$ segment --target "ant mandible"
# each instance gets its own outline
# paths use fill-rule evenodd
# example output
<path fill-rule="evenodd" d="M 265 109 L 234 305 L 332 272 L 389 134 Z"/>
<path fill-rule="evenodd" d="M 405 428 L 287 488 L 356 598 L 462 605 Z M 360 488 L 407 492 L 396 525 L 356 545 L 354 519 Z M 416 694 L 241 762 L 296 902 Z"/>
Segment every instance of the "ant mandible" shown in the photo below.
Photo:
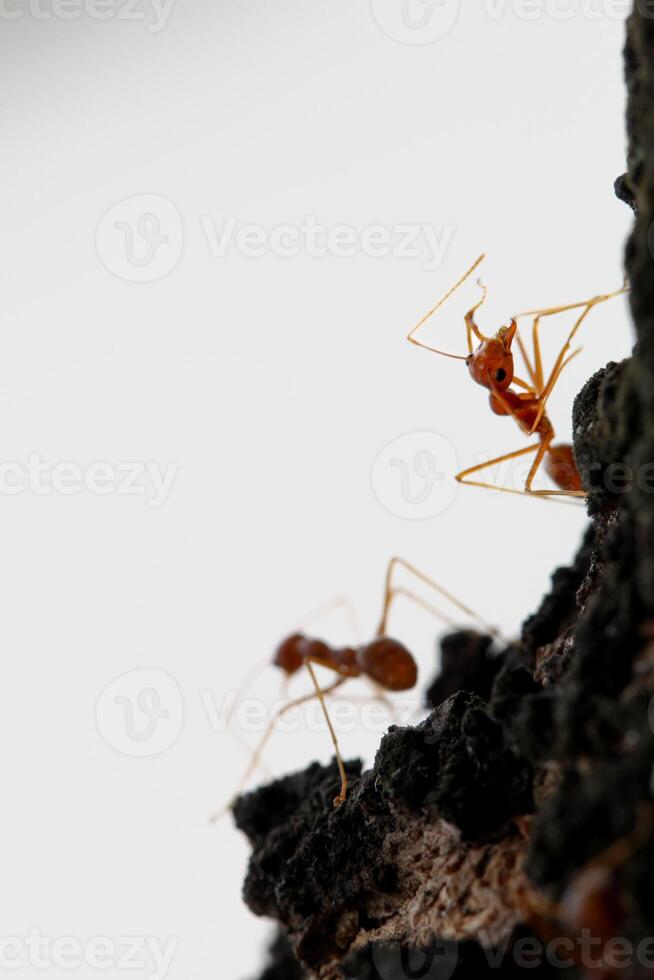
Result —
<path fill-rule="evenodd" d="M 555 431 L 546 412 L 547 402 L 562 372 L 582 348 L 569 353 L 571 343 L 586 317 L 595 306 L 627 291 L 627 285 L 612 293 L 595 296 L 587 301 L 549 308 L 525 311 L 512 317 L 508 326 L 502 326 L 493 338 L 484 336 L 475 322 L 475 315 L 486 299 L 487 289 L 477 280 L 482 292 L 481 298 L 465 315 L 468 355 L 456 355 L 432 347 L 416 339 L 415 333 L 472 274 L 484 258 L 483 253 L 446 294 L 419 322 L 408 335 L 409 342 L 441 355 L 465 361 L 472 379 L 490 392 L 490 408 L 496 415 L 511 416 L 526 435 L 537 435 L 537 443 L 466 469 L 456 475 L 456 480 L 464 484 L 513 493 L 543 496 L 586 497 L 574 458 L 572 447 L 569 443 L 554 444 Z M 539 334 L 541 318 L 573 310 L 581 311 L 562 348 L 547 379 L 544 375 Z M 523 491 L 468 479 L 472 475 L 491 467 L 536 452 Z M 518 331 L 518 320 L 522 317 L 533 317 L 532 333 L 533 359 L 529 355 Z M 553 490 L 532 490 L 533 481 L 543 461 L 549 477 L 559 489 Z M 512 347 L 515 339 L 524 360 L 529 377 L 529 383 L 515 375 Z M 473 336 L 481 343 L 474 349 Z M 513 384 L 523 391 L 515 391 Z"/>
<path fill-rule="evenodd" d="M 341 782 L 340 791 L 333 804 L 338 807 L 346 800 L 348 780 L 335 731 L 329 716 L 326 699 L 351 679 L 364 678 L 371 682 L 377 696 L 385 700 L 383 692 L 402 692 L 412 689 L 417 681 L 418 671 L 414 657 L 402 643 L 387 634 L 389 616 L 394 599 L 400 595 L 408 598 L 450 626 L 455 625 L 453 619 L 405 586 L 395 584 L 395 570 L 400 566 L 441 596 L 468 617 L 473 618 L 484 632 L 499 636 L 498 630 L 484 620 L 466 605 L 413 565 L 401 558 L 393 557 L 387 567 L 381 618 L 373 639 L 361 645 L 337 647 L 299 632 L 293 633 L 281 642 L 273 654 L 272 663 L 283 672 L 287 680 L 306 668 L 312 682 L 313 691 L 288 703 L 277 712 L 260 741 L 249 765 L 230 804 L 213 817 L 212 821 L 217 820 L 233 803 L 247 783 L 259 764 L 262 752 L 273 732 L 276 722 L 289 711 L 314 699 L 319 701 L 335 752 Z M 326 668 L 337 675 L 336 679 L 326 687 L 321 687 L 315 671 L 316 667 Z"/>

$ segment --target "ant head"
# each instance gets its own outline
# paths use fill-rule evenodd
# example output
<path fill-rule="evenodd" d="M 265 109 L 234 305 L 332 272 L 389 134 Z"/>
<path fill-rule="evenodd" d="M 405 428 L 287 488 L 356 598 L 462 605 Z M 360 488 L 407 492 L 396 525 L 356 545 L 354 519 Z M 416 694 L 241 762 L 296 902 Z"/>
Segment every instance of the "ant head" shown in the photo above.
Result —
<path fill-rule="evenodd" d="M 280 643 L 275 652 L 273 658 L 273 664 L 281 669 L 289 676 L 297 672 L 302 666 L 304 662 L 304 652 L 307 641 L 306 637 L 300 633 L 296 633 L 291 635 Z"/>
<path fill-rule="evenodd" d="M 388 691 L 401 691 L 408 690 L 414 687 L 417 681 L 417 667 L 414 659 L 410 652 L 399 642 L 387 637 L 381 637 L 359 648 L 356 659 L 358 667 L 372 680 Z"/>
<path fill-rule="evenodd" d="M 507 389 L 512 382 L 514 374 L 514 362 L 511 347 L 517 328 L 516 321 L 512 320 L 510 326 L 501 328 L 496 337 L 484 339 L 477 349 L 465 359 L 471 376 L 475 382 L 489 389 L 502 391 Z"/>

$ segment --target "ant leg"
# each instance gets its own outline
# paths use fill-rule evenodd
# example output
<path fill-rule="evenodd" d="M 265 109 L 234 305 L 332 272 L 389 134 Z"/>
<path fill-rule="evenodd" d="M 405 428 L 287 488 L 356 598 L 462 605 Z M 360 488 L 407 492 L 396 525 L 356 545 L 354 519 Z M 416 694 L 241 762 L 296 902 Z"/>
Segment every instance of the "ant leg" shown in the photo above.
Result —
<path fill-rule="evenodd" d="M 246 676 L 239 686 L 235 695 L 234 700 L 228 711 L 224 729 L 229 732 L 231 736 L 247 754 L 250 754 L 251 748 L 247 741 L 238 730 L 232 727 L 232 720 L 237 707 L 244 695 L 246 691 L 257 677 L 266 669 L 270 666 L 270 661 L 268 657 L 265 660 L 258 663 Z M 264 767 L 264 774 L 269 775 L 265 769 Z"/>
<path fill-rule="evenodd" d="M 536 457 L 528 475 L 525 486 L 525 493 L 543 498 L 552 497 L 562 497 L 585 498 L 587 495 L 585 491 L 553 490 L 555 489 L 537 490 L 532 490 L 531 487 L 533 480 L 554 438 L 554 434 L 552 431 L 543 441 L 540 446 Z M 567 361 L 563 364 L 561 369 L 566 365 Z M 568 360 L 572 360 L 571 356 Z"/>
<path fill-rule="evenodd" d="M 485 632 L 489 632 L 493 635 L 499 635 L 497 629 L 486 621 L 482 617 L 447 590 L 411 563 L 399 557 L 392 557 L 387 568 L 382 617 L 377 633 L 378 637 L 385 634 L 391 605 L 396 595 L 403 595 L 431 613 L 451 627 L 456 625 L 453 619 L 407 588 L 392 585 L 394 568 L 401 566 L 410 573 L 444 598 L 468 617 L 473 618 Z"/>
<path fill-rule="evenodd" d="M 516 339 L 521 353 L 526 365 L 532 383 L 531 390 L 535 393 L 537 393 L 539 389 L 538 380 L 535 367 L 532 364 L 525 346 L 519 333 L 517 331 L 516 335 Z M 520 380 L 514 377 L 514 383 L 520 384 Z"/>
<path fill-rule="evenodd" d="M 534 387 L 530 384 L 526 382 L 522 379 L 514 375 L 512 380 L 512 384 L 516 385 L 524 389 L 528 394 L 532 395 L 536 395 L 536 391 Z"/>
<path fill-rule="evenodd" d="M 532 338 L 536 380 L 536 388 L 538 395 L 542 394 L 544 383 L 544 378 L 539 331 L 541 316 L 539 315 L 534 318 L 532 329 Z"/>
<path fill-rule="evenodd" d="M 391 700 L 386 694 L 381 686 L 371 679 L 367 678 L 374 692 L 373 698 L 381 703 L 388 711 L 394 724 L 398 721 L 398 715 L 396 707 Z"/>
<path fill-rule="evenodd" d="M 534 445 L 528 446 L 466 469 L 455 475 L 455 479 L 462 484 L 472 486 L 520 495 L 524 494 L 524 491 L 517 490 L 474 480 L 466 479 L 471 475 L 481 472 L 491 467 L 528 454 L 538 450 L 540 443 Z"/>
<path fill-rule="evenodd" d="M 325 701 L 325 696 L 326 692 L 321 689 L 316 676 L 311 658 L 307 658 L 305 662 L 307 669 L 311 676 L 315 688 L 316 696 L 319 701 L 329 732 L 334 748 L 341 781 L 341 786 L 339 794 L 334 801 L 334 806 L 337 807 L 344 803 L 347 795 L 348 779 L 340 752 L 338 742 L 327 708 Z M 332 685 L 327 691 L 333 691 L 335 685 Z"/>
<path fill-rule="evenodd" d="M 651 803 L 641 803 L 636 808 L 634 827 L 629 834 L 608 846 L 605 850 L 591 859 L 586 866 L 587 868 L 599 865 L 610 871 L 615 871 L 627 862 L 633 855 L 651 840 L 653 828 L 653 816 Z"/>
<path fill-rule="evenodd" d="M 438 610 L 406 588 L 393 586 L 393 574 L 396 567 L 400 564 L 443 595 L 444 590 L 404 560 L 398 557 L 392 557 L 388 563 L 385 578 L 384 596 L 381 619 L 375 635 L 382 636 L 386 634 L 388 618 L 393 600 L 398 595 L 403 595 L 410 599 L 450 625 L 447 618 Z M 445 593 L 447 598 L 451 598 L 454 603 L 458 604 L 457 600 Z"/>
<path fill-rule="evenodd" d="M 629 286 L 625 285 L 619 289 L 608 294 L 601 294 L 582 302 L 541 309 L 525 311 L 516 315 L 515 319 L 526 316 L 533 316 L 532 338 L 534 351 L 535 372 L 537 381 L 536 387 L 538 394 L 542 393 L 544 386 L 544 381 L 539 334 L 540 322 L 541 318 L 577 309 L 583 310 L 582 314 L 568 339 L 567 343 L 569 344 L 589 310 L 600 303 L 605 302 L 628 291 Z"/>
<path fill-rule="evenodd" d="M 315 691 L 295 699 L 280 709 L 273 718 L 261 738 L 254 752 L 250 763 L 228 803 L 210 818 L 211 823 L 218 822 L 233 805 L 259 764 L 262 753 L 274 730 L 275 725 L 278 720 L 294 708 L 311 701 L 317 696 Z M 340 677 L 326 688 L 320 690 L 323 697 L 328 695 L 343 685 L 348 678 Z"/>
<path fill-rule="evenodd" d="M 540 397 L 540 403 L 536 417 L 529 434 L 533 434 L 536 430 L 545 412 L 546 406 L 550 396 L 562 372 L 569 363 L 581 352 L 582 348 L 578 348 L 567 357 L 563 357 L 570 345 L 567 342 L 557 360 L 550 376 Z"/>
<path fill-rule="evenodd" d="M 361 636 L 361 630 L 356 611 L 352 603 L 347 596 L 337 596 L 325 603 L 315 609 L 302 620 L 301 627 L 304 629 L 310 624 L 328 615 L 333 611 L 342 608 L 348 620 L 348 622 L 352 635 L 358 642 Z"/>
<path fill-rule="evenodd" d="M 536 391 L 539 396 L 543 396 L 547 391 L 547 396 L 541 405 L 541 409 L 537 419 L 536 426 L 542 415 L 545 403 L 549 394 L 548 389 L 561 358 L 569 347 L 571 341 L 587 315 L 596 301 L 589 301 L 589 304 L 585 305 L 581 314 L 577 320 L 556 362 L 547 384 L 545 384 L 539 333 L 540 322 L 542 317 L 564 312 L 568 309 L 577 307 L 569 307 L 555 308 L 541 312 L 534 318 L 532 330 L 532 338 L 536 378 Z M 535 425 L 531 431 L 535 431 Z"/>
<path fill-rule="evenodd" d="M 508 493 L 515 495 L 525 495 L 545 500 L 554 497 L 586 497 L 585 492 L 561 491 L 556 490 L 534 491 L 518 490 L 484 482 L 466 479 L 471 475 L 498 464 L 533 452 L 537 452 L 540 447 L 540 442 L 532 445 L 467 469 L 456 475 L 456 480 L 464 485 L 471 486 Z M 556 501 L 562 503 L 565 501 Z"/>
<path fill-rule="evenodd" d="M 403 586 L 395 586 L 390 590 L 389 597 L 389 611 L 392 603 L 396 597 L 403 596 L 411 601 L 443 622 L 447 626 L 454 627 L 456 624 L 454 619 L 441 611 L 436 607 L 411 590 Z"/>
<path fill-rule="evenodd" d="M 531 493 L 531 487 L 536 474 L 545 456 L 554 437 L 553 432 L 543 439 L 539 446 L 533 463 L 531 467 L 525 483 L 525 493 Z"/>
<path fill-rule="evenodd" d="M 245 738 L 238 731 L 231 730 L 230 733 L 232 738 L 235 740 L 246 755 L 250 755 L 251 751 L 251 747 Z M 271 773 L 260 761 L 256 767 L 260 769 L 264 779 L 268 779 L 271 778 Z"/>
<path fill-rule="evenodd" d="M 468 484 L 519 494 L 526 494 L 545 498 L 558 497 L 586 498 L 587 494 L 583 491 L 549 490 L 531 490 L 531 483 L 536 472 L 542 461 L 545 451 L 541 452 L 541 443 L 526 448 L 526 449 L 490 462 L 457 475 L 456 479 Z M 524 490 L 518 491 L 508 488 L 492 486 L 462 479 L 466 475 L 494 464 L 530 451 L 535 451 L 539 453 L 539 457 L 532 467 Z M 525 427 L 513 408 L 503 396 L 502 392 L 495 390 L 494 394 L 508 415 L 512 416 L 520 428 L 525 431 Z M 560 366 L 559 375 L 567 363 L 580 351 L 576 351 Z M 551 430 L 548 439 L 548 447 L 554 437 L 554 431 Z M 533 434 L 533 429 L 527 434 Z"/>
<path fill-rule="evenodd" d="M 523 311 L 513 316 L 514 319 L 529 316 L 539 317 L 552 315 L 572 310 L 581 309 L 588 306 L 594 306 L 629 291 L 629 286 L 625 284 L 618 289 L 608 294 L 600 294 L 584 301 L 548 308 L 543 308 Z"/>

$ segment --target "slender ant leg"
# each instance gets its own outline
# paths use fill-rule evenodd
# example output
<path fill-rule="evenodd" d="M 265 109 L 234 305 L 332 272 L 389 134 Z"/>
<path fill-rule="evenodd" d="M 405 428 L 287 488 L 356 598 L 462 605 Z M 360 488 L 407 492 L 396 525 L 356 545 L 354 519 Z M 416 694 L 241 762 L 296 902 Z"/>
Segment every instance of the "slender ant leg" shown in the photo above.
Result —
<path fill-rule="evenodd" d="M 340 806 L 346 799 L 348 784 L 348 780 L 341 754 L 338 742 L 324 699 L 325 692 L 320 687 L 314 670 L 312 658 L 308 658 L 305 663 L 314 685 L 316 694 L 320 704 L 328 729 L 335 752 L 338 767 L 341 780 L 341 786 L 339 794 L 334 801 L 334 806 Z M 333 684 L 330 690 L 334 690 Z"/>
<path fill-rule="evenodd" d="M 466 616 L 476 621 L 482 630 L 496 636 L 500 634 L 496 628 L 468 606 L 411 563 L 395 555 L 389 562 L 386 573 L 382 616 L 377 632 L 378 636 L 385 635 L 390 611 L 394 598 L 398 595 L 403 595 L 422 607 L 450 626 L 454 625 L 453 619 L 439 610 L 407 588 L 395 586 L 393 582 L 395 569 L 401 567 L 443 597 Z"/>
<path fill-rule="evenodd" d="M 244 789 L 253 773 L 257 769 L 262 752 L 273 733 L 276 723 L 291 710 L 313 700 L 317 697 L 316 690 L 297 698 L 282 707 L 271 720 L 252 756 L 251 762 L 239 783 L 228 804 L 215 813 L 210 819 L 210 823 L 215 823 L 227 812 Z M 326 688 L 320 688 L 323 697 L 331 693 L 344 684 L 347 678 L 340 677 Z"/>

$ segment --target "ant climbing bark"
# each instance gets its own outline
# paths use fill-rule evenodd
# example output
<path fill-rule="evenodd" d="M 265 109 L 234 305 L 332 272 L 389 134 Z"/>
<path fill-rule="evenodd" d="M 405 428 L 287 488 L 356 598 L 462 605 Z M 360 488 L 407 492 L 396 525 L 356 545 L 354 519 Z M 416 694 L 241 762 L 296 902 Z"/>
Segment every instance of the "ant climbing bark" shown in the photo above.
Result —
<path fill-rule="evenodd" d="M 642 849 L 651 845 L 654 813 L 651 802 L 641 802 L 636 809 L 634 826 L 630 833 L 613 843 L 577 870 L 567 885 L 559 902 L 553 902 L 538 894 L 530 896 L 526 902 L 526 921 L 541 939 L 566 943 L 566 951 L 570 959 L 584 971 L 583 976 L 606 980 L 625 974 L 624 963 L 614 967 L 608 961 L 612 943 L 624 933 L 627 911 L 620 878 L 623 868 Z"/>
<path fill-rule="evenodd" d="M 475 322 L 475 315 L 486 299 L 487 289 L 477 280 L 482 292 L 481 298 L 465 315 L 468 355 L 452 354 L 430 346 L 415 338 L 417 331 L 473 273 L 485 257 L 481 255 L 447 293 L 412 329 L 407 338 L 413 344 L 443 356 L 465 361 L 472 380 L 488 390 L 491 410 L 499 416 L 511 416 L 525 435 L 538 437 L 535 443 L 456 473 L 456 480 L 464 484 L 511 493 L 548 497 L 555 496 L 586 497 L 570 443 L 554 443 L 555 431 L 546 411 L 548 401 L 564 369 L 581 350 L 570 351 L 572 342 L 585 319 L 595 306 L 627 291 L 627 285 L 611 293 L 598 295 L 586 301 L 548 308 L 527 311 L 512 316 L 508 326 L 502 326 L 494 336 L 486 337 Z M 576 310 L 580 312 L 547 378 L 544 373 L 539 331 L 542 318 Z M 535 457 L 522 491 L 468 478 L 494 466 L 535 452 Z M 531 358 L 518 330 L 518 321 L 523 317 L 533 317 L 532 330 L 533 352 Z M 558 489 L 534 490 L 531 485 L 543 461 L 550 478 Z M 524 380 L 515 374 L 512 346 L 515 340 L 525 363 L 529 381 Z M 475 349 L 473 337 L 480 342 Z"/>
<path fill-rule="evenodd" d="M 253 754 L 251 761 L 230 804 L 213 817 L 214 822 L 229 808 L 245 786 L 259 764 L 263 749 L 273 733 L 276 722 L 289 711 L 316 698 L 321 707 L 335 752 L 341 782 L 340 791 L 333 804 L 339 807 L 347 797 L 348 780 L 335 731 L 329 716 L 326 699 L 340 689 L 349 679 L 362 678 L 371 682 L 377 697 L 386 702 L 385 692 L 400 692 L 412 689 L 416 684 L 418 671 L 414 657 L 402 643 L 387 634 L 388 620 L 394 600 L 403 595 L 450 626 L 455 625 L 453 619 L 407 587 L 395 584 L 395 571 L 400 567 L 447 601 L 467 617 L 473 619 L 485 633 L 499 637 L 499 631 L 484 620 L 465 604 L 412 564 L 396 556 L 389 561 L 386 574 L 381 618 L 373 639 L 365 644 L 338 647 L 299 632 L 293 633 L 281 642 L 273 655 L 272 662 L 288 679 L 305 669 L 310 676 L 313 688 L 311 692 L 293 700 L 281 708 L 266 730 Z M 321 687 L 316 672 L 317 667 L 325 668 L 338 676 L 327 687 Z"/>

